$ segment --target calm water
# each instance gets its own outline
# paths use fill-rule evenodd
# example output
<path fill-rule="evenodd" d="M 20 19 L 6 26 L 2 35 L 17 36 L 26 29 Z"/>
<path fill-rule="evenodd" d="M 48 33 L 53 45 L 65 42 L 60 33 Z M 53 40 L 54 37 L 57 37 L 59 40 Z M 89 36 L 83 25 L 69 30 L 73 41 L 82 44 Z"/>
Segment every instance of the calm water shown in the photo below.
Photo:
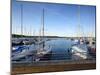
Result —
<path fill-rule="evenodd" d="M 71 57 L 70 49 L 73 43 L 71 40 L 67 40 L 62 38 L 58 39 L 60 38 L 53 40 L 47 42 L 46 44 L 50 45 L 52 47 L 51 51 L 52 50 L 51 60 L 61 60 L 70 59 Z"/>

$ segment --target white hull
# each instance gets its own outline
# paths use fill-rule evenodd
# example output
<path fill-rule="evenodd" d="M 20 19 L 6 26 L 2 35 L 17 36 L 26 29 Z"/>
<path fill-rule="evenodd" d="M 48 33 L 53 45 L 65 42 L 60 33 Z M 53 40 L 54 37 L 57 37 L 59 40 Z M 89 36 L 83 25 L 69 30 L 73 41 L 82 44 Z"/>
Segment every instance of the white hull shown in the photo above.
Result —
<path fill-rule="evenodd" d="M 73 60 L 86 59 L 88 58 L 88 50 L 86 46 L 87 45 L 81 44 L 83 45 L 80 44 L 78 45 L 76 45 L 72 47 L 72 58 Z"/>

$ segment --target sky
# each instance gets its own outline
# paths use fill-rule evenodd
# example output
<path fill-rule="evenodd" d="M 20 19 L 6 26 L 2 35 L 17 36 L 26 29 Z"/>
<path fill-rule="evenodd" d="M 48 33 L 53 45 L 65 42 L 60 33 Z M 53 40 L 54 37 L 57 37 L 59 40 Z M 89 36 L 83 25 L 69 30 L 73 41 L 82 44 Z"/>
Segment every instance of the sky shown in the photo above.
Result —
<path fill-rule="evenodd" d="M 43 8 L 44 10 L 44 29 L 45 35 L 50 36 L 62 36 L 67 37 L 84 36 L 95 36 L 95 26 L 96 22 L 95 24 L 96 7 L 94 6 L 84 5 L 80 5 L 64 4 L 49 3 L 27 2 L 22 2 L 14 0 L 12 0 L 12 34 L 21 34 L 21 4 L 23 7 L 23 34 L 26 35 L 31 35 L 35 36 L 39 35 L 39 30 L 40 32 L 42 17 L 41 19 L 43 12 Z"/>

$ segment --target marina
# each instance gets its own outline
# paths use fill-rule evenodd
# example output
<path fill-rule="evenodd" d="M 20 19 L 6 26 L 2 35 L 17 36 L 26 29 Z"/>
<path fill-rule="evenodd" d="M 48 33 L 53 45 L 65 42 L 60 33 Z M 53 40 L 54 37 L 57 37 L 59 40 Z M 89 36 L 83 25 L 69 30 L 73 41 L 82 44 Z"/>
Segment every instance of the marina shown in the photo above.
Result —
<path fill-rule="evenodd" d="M 96 48 L 94 46 L 94 45 L 90 47 L 91 46 L 86 45 L 85 42 L 82 44 L 74 44 L 74 41 L 73 41 L 69 39 L 70 40 L 63 38 L 59 38 L 53 39 L 53 38 L 50 40 L 45 42 L 47 43 L 44 44 L 52 46 L 51 51 L 51 52 L 48 51 L 43 53 L 46 55 L 41 54 L 44 52 L 38 52 L 36 55 L 37 48 L 35 47 L 39 47 L 34 45 L 35 44 L 27 45 L 19 46 L 15 47 L 18 49 L 14 50 L 13 49 L 13 53 L 15 52 L 15 54 L 13 54 L 14 55 L 16 54 L 18 56 L 14 56 L 17 58 L 22 58 L 22 56 L 24 60 L 25 56 L 28 58 L 24 61 L 32 62 L 39 61 L 39 59 L 35 60 L 35 56 L 36 58 L 41 57 L 41 61 L 45 59 L 48 59 L 48 61 L 57 60 L 73 60 L 88 59 L 95 59 L 96 56 L 93 55 L 95 55 L 95 51 L 92 50 L 92 47 Z M 21 52 L 19 55 L 17 54 L 20 50 Z M 14 57 L 12 58 L 15 59 Z M 29 59 L 30 57 L 30 61 Z M 20 48 L 17 48 L 18 47 Z M 46 48 L 47 50 L 47 47 Z"/>
<path fill-rule="evenodd" d="M 41 4 L 37 2 L 38 3 L 34 3 L 20 2 L 18 0 L 18 6 L 15 0 L 14 2 L 18 7 L 13 8 L 12 11 L 14 13 L 12 19 L 16 19 L 13 21 L 12 22 L 12 30 L 11 49 L 11 54 L 12 74 L 34 73 L 40 72 L 44 72 L 63 71 L 76 70 L 95 69 L 96 67 L 96 46 L 95 27 L 95 23 L 94 18 L 95 12 L 90 12 L 96 9 L 95 8 L 95 7 L 76 5 L 64 5 L 62 4 L 58 6 L 53 4 L 47 4 L 43 3 Z M 86 15 L 88 14 L 89 16 L 85 19 L 87 20 L 83 20 L 84 16 L 83 15 L 87 16 Z M 92 13 L 93 18 L 94 19 L 90 18 Z M 16 12 L 13 11 L 16 9 Z M 90 27 L 90 29 L 87 28 Z M 91 23 L 90 21 L 91 19 Z"/>

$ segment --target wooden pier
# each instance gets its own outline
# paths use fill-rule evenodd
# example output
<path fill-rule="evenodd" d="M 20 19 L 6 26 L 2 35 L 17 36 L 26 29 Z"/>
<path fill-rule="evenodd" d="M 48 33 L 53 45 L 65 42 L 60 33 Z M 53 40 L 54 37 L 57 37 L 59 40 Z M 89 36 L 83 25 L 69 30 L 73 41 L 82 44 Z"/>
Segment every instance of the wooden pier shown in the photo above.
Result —
<path fill-rule="evenodd" d="M 96 68 L 96 64 L 95 60 L 80 60 L 78 61 L 47 61 L 41 62 L 29 63 L 31 64 L 27 63 L 18 63 L 14 64 L 16 63 L 12 64 L 11 74 L 13 75 L 20 74 L 37 73 L 50 72 L 65 71 L 81 70 L 97 69 Z"/>

